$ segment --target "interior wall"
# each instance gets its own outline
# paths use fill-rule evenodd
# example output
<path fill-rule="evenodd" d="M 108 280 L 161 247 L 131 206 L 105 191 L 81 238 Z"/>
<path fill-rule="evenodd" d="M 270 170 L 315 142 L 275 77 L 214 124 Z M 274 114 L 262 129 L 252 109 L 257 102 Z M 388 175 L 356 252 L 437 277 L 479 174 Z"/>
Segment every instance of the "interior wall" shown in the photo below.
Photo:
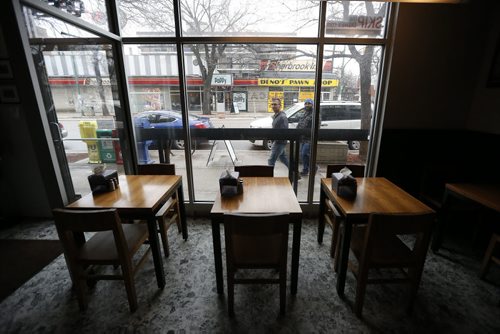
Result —
<path fill-rule="evenodd" d="M 0 164 L 1 196 L 1 215 L 0 226 L 15 223 L 15 219 L 23 210 L 32 211 L 36 214 L 45 215 L 48 204 L 45 194 L 41 176 L 33 148 L 31 135 L 28 128 L 21 100 L 23 95 L 17 81 L 17 74 L 15 61 L 7 50 L 6 40 L 3 25 L 0 25 L 0 30 L 2 45 L 1 57 L 8 62 L 12 72 L 12 77 L 1 79 L 0 84 L 4 87 L 9 87 L 16 90 L 19 97 L 19 102 L 0 103 L 1 110 L 0 117 L 0 133 L 2 133 L 2 139 L 0 143 Z M 34 196 L 27 196 L 19 194 L 28 190 Z"/>
<path fill-rule="evenodd" d="M 466 127 L 470 130 L 478 131 L 496 134 L 500 134 L 500 83 L 495 86 L 488 85 L 488 79 L 493 63 L 496 62 L 497 66 L 500 66 L 500 21 L 499 17 L 500 11 L 500 1 L 489 1 L 482 5 L 487 8 L 480 15 L 479 27 L 484 37 L 484 54 L 483 61 L 478 61 L 478 78 L 472 106 L 466 120 Z"/>
<path fill-rule="evenodd" d="M 2 79 L 2 84 L 8 85 L 15 88 L 18 96 L 17 100 L 1 106 L 2 112 L 0 117 L 2 138 L 0 145 L 0 157 L 2 193 L 2 210 L 0 220 L 0 225 L 10 224 L 23 217 L 52 217 L 51 208 L 62 206 L 64 189 L 61 183 L 61 178 L 56 168 L 57 160 L 53 146 L 50 141 L 50 133 L 47 118 L 39 112 L 44 109 L 40 91 L 36 89 L 36 82 L 30 75 L 30 54 L 24 50 L 23 43 L 27 42 L 25 37 L 17 27 L 13 1 L 0 1 L 0 26 L 3 33 L 2 43 L 7 51 L 7 60 L 12 70 L 12 78 Z"/>
<path fill-rule="evenodd" d="M 471 45 L 471 40 L 477 37 L 478 30 L 475 21 L 477 6 L 472 4 L 453 5 L 439 4 L 400 4 L 393 54 L 391 73 L 383 128 L 427 128 L 464 129 L 472 99 L 471 92 L 474 88 L 476 72 L 475 67 L 469 65 L 477 62 L 479 56 L 477 48 Z"/>
<path fill-rule="evenodd" d="M 460 175 L 460 179 L 477 182 L 499 182 L 498 171 L 487 170 L 479 175 L 469 173 L 479 165 L 484 165 L 483 158 L 493 159 L 500 143 L 500 99 L 499 88 L 487 88 L 486 81 L 495 47 L 498 42 L 500 4 L 492 1 L 470 1 L 466 4 L 456 5 L 445 5 L 401 4 L 397 26 L 397 31 L 382 137 L 377 174 L 388 178 L 406 190 L 418 196 L 425 175 L 430 175 L 437 170 L 447 170 L 450 174 Z"/>

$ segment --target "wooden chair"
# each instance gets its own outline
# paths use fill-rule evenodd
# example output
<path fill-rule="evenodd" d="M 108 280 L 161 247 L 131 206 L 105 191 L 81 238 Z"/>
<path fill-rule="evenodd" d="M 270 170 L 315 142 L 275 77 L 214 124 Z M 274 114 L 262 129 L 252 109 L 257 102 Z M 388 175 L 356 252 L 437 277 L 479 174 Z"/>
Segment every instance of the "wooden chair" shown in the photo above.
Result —
<path fill-rule="evenodd" d="M 490 242 L 484 257 L 483 260 L 480 271 L 480 279 L 484 279 L 491 263 L 492 262 L 497 263 L 495 264 L 500 265 L 500 257 L 496 256 L 494 253 L 497 246 L 500 246 L 500 235 L 496 234 L 493 234 L 491 238 Z"/>
<path fill-rule="evenodd" d="M 135 265 L 132 260 L 134 255 L 148 238 L 148 230 L 145 224 L 122 224 L 115 209 L 99 210 L 71 210 L 55 209 L 53 213 L 59 238 L 62 244 L 67 265 L 78 298 L 80 309 L 84 311 L 87 307 L 86 285 L 98 280 L 123 280 L 126 288 L 130 310 L 133 313 L 137 308 L 137 299 L 134 281 L 134 276 L 137 270 L 144 262 L 151 249 L 149 248 Z M 121 265 L 121 273 L 115 274 L 94 274 L 94 267 L 99 265 L 112 265 L 116 268 Z M 96 232 L 89 240 L 85 241 L 84 232 Z"/>
<path fill-rule="evenodd" d="M 169 257 L 169 248 L 167 232 L 169 228 L 174 222 L 177 224 L 178 232 L 181 233 L 181 222 L 180 211 L 177 192 L 172 197 L 168 199 L 156 215 L 159 227 L 159 232 L 163 245 L 165 257 Z M 138 175 L 175 175 L 175 164 L 170 164 L 161 163 L 157 164 L 148 164 L 138 165 Z"/>
<path fill-rule="evenodd" d="M 330 249 L 330 256 L 333 258 L 335 255 L 338 244 L 338 240 L 340 215 L 336 209 L 331 201 L 327 198 L 325 201 L 325 207 L 326 209 L 324 217 L 325 221 L 332 229 L 332 237 Z M 326 173 L 327 177 L 331 177 L 331 173 L 338 172 L 344 167 L 349 168 L 352 172 L 352 177 L 364 177 L 365 167 L 364 165 L 349 165 L 335 164 L 331 164 L 327 166 L 327 171 Z"/>
<path fill-rule="evenodd" d="M 234 170 L 238 172 L 240 177 L 273 177 L 274 175 L 274 170 L 273 166 L 263 165 L 244 165 L 242 166 L 236 166 L 235 165 Z"/>
<path fill-rule="evenodd" d="M 357 279 L 356 296 L 354 309 L 357 316 L 361 317 L 365 293 L 367 284 L 410 283 L 410 293 L 407 311 L 411 312 L 419 285 L 428 248 L 435 214 L 382 214 L 372 213 L 369 219 L 368 225 L 364 228 L 353 229 L 351 244 L 351 249 L 358 262 L 357 266 L 350 261 L 348 265 Z M 400 269 L 401 277 L 378 277 L 373 279 L 369 278 L 369 269 L 385 269 L 388 268 Z M 412 249 L 397 236 L 411 235 L 416 237 Z"/>
<path fill-rule="evenodd" d="M 285 315 L 286 295 L 286 284 L 289 214 L 261 214 L 245 215 L 225 214 L 224 219 L 224 225 L 226 249 L 228 296 L 228 312 L 230 317 L 234 316 L 234 284 L 280 284 L 280 314 Z M 235 278 L 235 274 L 238 269 L 270 269 L 278 270 L 280 278 Z"/>

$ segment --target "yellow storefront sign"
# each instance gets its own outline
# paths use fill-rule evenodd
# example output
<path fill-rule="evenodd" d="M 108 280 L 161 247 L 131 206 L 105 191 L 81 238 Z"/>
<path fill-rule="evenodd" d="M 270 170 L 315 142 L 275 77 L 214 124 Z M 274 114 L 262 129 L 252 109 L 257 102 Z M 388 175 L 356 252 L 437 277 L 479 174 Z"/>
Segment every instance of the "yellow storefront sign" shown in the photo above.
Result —
<path fill-rule="evenodd" d="M 269 78 L 261 78 L 257 80 L 259 86 L 291 86 L 300 87 L 315 86 L 315 79 L 291 79 Z M 338 79 L 324 79 L 321 83 L 323 87 L 334 87 L 338 86 Z"/>
<path fill-rule="evenodd" d="M 299 94 L 299 101 L 303 101 L 308 98 L 312 99 L 313 101 L 314 99 L 314 92 L 302 92 L 302 90 Z"/>

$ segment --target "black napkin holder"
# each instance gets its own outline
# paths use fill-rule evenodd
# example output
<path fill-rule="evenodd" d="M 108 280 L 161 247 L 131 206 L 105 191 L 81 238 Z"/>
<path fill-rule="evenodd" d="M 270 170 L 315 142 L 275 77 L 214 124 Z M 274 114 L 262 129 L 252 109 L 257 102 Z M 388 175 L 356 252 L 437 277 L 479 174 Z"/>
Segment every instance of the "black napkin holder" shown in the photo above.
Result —
<path fill-rule="evenodd" d="M 340 197 L 348 199 L 353 199 L 356 197 L 357 189 L 357 182 L 355 178 L 350 175 L 345 176 L 341 173 L 332 173 L 331 177 L 332 179 L 332 188 L 337 194 Z"/>
<path fill-rule="evenodd" d="M 223 172 L 219 179 L 220 191 L 222 197 L 230 197 L 238 195 L 243 193 L 243 181 L 239 177 L 239 172 L 230 172 L 230 174 Z"/>
<path fill-rule="evenodd" d="M 88 176 L 88 180 L 90 185 L 91 190 L 93 193 L 97 193 L 110 192 L 118 188 L 119 182 L 118 175 L 116 170 L 105 171 L 100 174 L 93 174 Z"/>

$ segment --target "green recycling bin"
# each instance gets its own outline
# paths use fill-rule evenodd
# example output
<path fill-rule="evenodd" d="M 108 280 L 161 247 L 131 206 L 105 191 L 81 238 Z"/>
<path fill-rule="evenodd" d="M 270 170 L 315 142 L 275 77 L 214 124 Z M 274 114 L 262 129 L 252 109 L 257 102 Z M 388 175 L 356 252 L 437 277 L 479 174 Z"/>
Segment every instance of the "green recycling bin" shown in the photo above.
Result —
<path fill-rule="evenodd" d="M 101 139 L 102 138 L 110 138 L 110 140 L 98 140 L 99 153 L 101 161 L 107 163 L 116 163 L 116 158 L 112 137 L 112 129 L 97 129 L 96 132 L 97 138 Z"/>
<path fill-rule="evenodd" d="M 82 140 L 87 144 L 89 160 L 89 163 L 101 163 L 101 160 L 99 154 L 98 144 L 96 140 L 96 135 L 97 123 L 94 119 L 93 121 L 79 121 L 80 134 L 82 139 L 87 138 L 91 138 L 94 140 Z"/>

